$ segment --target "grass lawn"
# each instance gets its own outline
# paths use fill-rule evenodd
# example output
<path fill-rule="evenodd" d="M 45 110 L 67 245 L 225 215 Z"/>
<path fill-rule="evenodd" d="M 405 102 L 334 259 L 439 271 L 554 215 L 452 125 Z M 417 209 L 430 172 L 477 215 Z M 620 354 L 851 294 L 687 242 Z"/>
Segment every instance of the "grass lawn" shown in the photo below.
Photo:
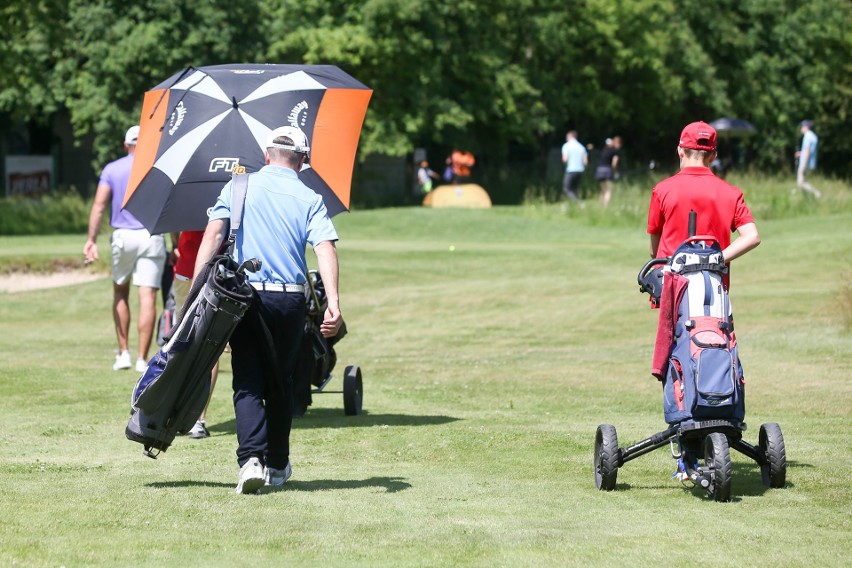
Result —
<path fill-rule="evenodd" d="M 108 280 L 66 288 L 0 295 L 0 564 L 7 566 L 244 566 L 249 564 L 323 566 L 670 566 L 683 562 L 725 566 L 846 566 L 852 550 L 852 451 L 845 441 L 852 415 L 852 342 L 842 296 L 852 268 L 851 210 L 761 220 L 762 246 L 734 263 L 731 294 L 747 385 L 747 440 L 755 444 L 760 423 L 780 422 L 787 446 L 788 483 L 785 489 L 765 489 L 757 465 L 734 451 L 733 501 L 719 504 L 669 478 L 675 464 L 665 447 L 623 466 L 614 493 L 598 492 L 592 478 L 594 432 L 599 423 L 615 424 L 623 446 L 663 429 L 660 386 L 648 375 L 657 315 L 638 292 L 635 275 L 647 256 L 647 237 L 635 216 L 608 226 L 595 214 L 544 204 L 477 210 L 385 209 L 339 215 L 342 306 L 350 333 L 338 346 L 337 389 L 344 365 L 359 364 L 364 372 L 364 417 L 344 417 L 341 395 L 324 393 L 292 430 L 294 476 L 282 490 L 259 496 L 236 496 L 235 432 L 227 355 L 207 418 L 213 437 L 199 441 L 180 438 L 156 461 L 144 458 L 141 447 L 123 437 L 135 373 L 111 371 L 114 346 Z M 49 237 L 53 247 L 77 255 L 85 236 Z M 0 240 L 6 256 L 26 257 L 29 239 Z"/>

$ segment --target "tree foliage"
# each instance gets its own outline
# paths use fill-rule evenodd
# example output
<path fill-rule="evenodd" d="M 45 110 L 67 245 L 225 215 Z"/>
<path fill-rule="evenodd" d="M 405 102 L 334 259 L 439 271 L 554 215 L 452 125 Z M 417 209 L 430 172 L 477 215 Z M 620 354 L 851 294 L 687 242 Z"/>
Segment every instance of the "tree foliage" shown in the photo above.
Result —
<path fill-rule="evenodd" d="M 847 177 L 851 172 L 847 156 L 852 147 L 849 125 L 852 94 L 852 5 L 846 0 L 721 0 L 710 5 L 700 0 L 489 0 L 367 0 L 357 3 L 340 0 L 144 0 L 132 3 L 115 0 L 9 0 L 2 6 L 4 51 L 0 51 L 0 110 L 24 120 L 41 120 L 60 109 L 68 110 L 76 135 L 94 134 L 97 161 L 105 160 L 128 123 L 137 120 L 144 91 L 184 67 L 231 62 L 334 63 L 374 89 L 361 143 L 362 153 L 406 154 L 418 145 L 444 149 L 460 145 L 500 162 L 522 147 L 542 155 L 561 141 L 566 129 L 574 126 L 590 141 L 620 132 L 634 155 L 672 154 L 678 130 L 686 121 L 731 116 L 751 120 L 761 133 L 753 142 L 761 164 L 770 168 L 789 164 L 798 139 L 796 124 L 805 117 L 815 121 L 822 141 L 821 165 Z"/>

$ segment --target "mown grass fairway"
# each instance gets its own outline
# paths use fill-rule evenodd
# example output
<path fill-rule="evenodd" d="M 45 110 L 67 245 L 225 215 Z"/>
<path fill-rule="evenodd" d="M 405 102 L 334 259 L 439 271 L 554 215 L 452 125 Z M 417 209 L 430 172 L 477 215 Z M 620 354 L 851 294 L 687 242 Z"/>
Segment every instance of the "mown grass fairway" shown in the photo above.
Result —
<path fill-rule="evenodd" d="M 365 211 L 339 216 L 343 311 L 350 333 L 339 345 L 335 390 L 345 365 L 360 364 L 365 378 L 364 417 L 344 417 L 341 396 L 323 393 L 292 433 L 294 478 L 280 491 L 260 496 L 236 496 L 235 435 L 227 356 L 208 416 L 213 438 L 197 441 L 181 438 L 155 462 L 142 456 L 142 447 L 124 438 L 134 372 L 111 372 L 114 345 L 108 282 L 0 296 L 0 564 L 63 566 L 244 566 L 253 564 L 319 566 L 670 566 L 682 563 L 721 566 L 845 566 L 852 551 L 852 453 L 848 441 L 852 400 L 852 341 L 838 303 L 850 272 L 852 212 L 758 221 L 764 243 L 733 266 L 732 299 L 747 382 L 747 440 L 755 444 L 760 423 L 779 422 L 784 432 L 789 465 L 786 489 L 765 490 L 756 464 L 734 451 L 733 502 L 720 505 L 670 479 L 675 463 L 664 448 L 624 465 L 613 493 L 596 491 L 591 468 L 595 427 L 614 423 L 623 446 L 663 429 L 660 387 L 648 374 L 656 319 L 634 281 L 649 248 L 641 222 L 604 227 L 562 212 L 559 205 L 471 211 L 410 209 Z M 84 241 L 83 235 L 51 238 L 75 254 Z M 27 240 L 6 239 L 6 248 Z"/>

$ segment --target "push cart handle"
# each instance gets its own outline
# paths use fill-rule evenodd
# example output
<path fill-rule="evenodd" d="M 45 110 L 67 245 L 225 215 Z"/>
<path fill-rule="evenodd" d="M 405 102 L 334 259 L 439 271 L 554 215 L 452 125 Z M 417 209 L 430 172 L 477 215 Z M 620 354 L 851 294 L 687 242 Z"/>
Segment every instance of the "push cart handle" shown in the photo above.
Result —
<path fill-rule="evenodd" d="M 640 270 L 637 276 L 637 281 L 641 287 L 643 279 L 652 268 L 658 265 L 666 264 L 670 261 L 670 257 L 663 257 L 661 258 L 654 258 L 648 261 Z"/>

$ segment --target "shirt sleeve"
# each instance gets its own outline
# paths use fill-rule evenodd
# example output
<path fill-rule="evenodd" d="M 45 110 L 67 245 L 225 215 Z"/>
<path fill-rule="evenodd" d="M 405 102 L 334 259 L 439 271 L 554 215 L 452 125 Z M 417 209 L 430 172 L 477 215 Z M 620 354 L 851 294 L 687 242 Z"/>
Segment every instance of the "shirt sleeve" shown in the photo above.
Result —
<path fill-rule="evenodd" d="M 231 212 L 232 186 L 231 182 L 229 180 L 223 188 L 216 202 L 209 212 L 208 217 L 209 221 L 221 219 L 230 219 Z"/>
<path fill-rule="evenodd" d="M 112 168 L 109 166 L 112 164 L 107 164 L 103 169 L 99 179 L 98 185 L 107 185 L 111 188 L 113 188 L 112 175 Z"/>
<path fill-rule="evenodd" d="M 328 215 L 326 206 L 321 198 L 318 195 L 309 212 L 306 236 L 308 243 L 315 247 L 319 242 L 329 241 L 338 241 L 338 236 L 334 227 Z"/>
<path fill-rule="evenodd" d="M 664 222 L 664 218 L 662 210 L 658 191 L 655 188 L 652 192 L 649 207 L 647 229 L 647 233 L 658 235 L 662 233 Z"/>
<path fill-rule="evenodd" d="M 734 216 L 732 221 L 731 232 L 735 231 L 742 226 L 749 223 L 754 223 L 754 219 L 750 210 L 745 203 L 743 194 L 740 193 L 736 202 Z"/>

